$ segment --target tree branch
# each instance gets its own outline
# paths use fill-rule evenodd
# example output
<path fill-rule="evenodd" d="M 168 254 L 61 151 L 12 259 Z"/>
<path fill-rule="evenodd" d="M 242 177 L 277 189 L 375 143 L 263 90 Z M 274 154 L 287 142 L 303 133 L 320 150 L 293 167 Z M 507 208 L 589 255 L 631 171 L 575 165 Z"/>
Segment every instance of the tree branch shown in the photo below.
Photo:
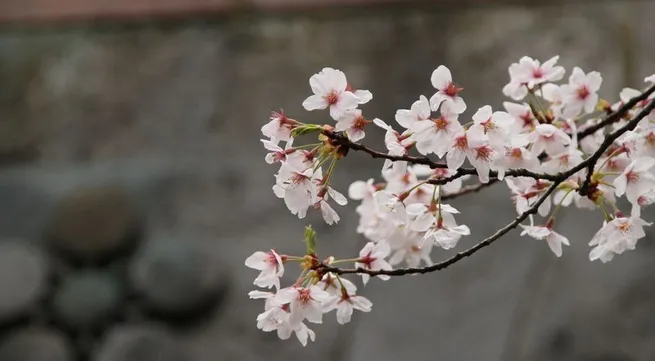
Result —
<path fill-rule="evenodd" d="M 595 165 L 607 148 L 613 144 L 613 142 L 628 131 L 634 129 L 638 123 L 655 109 L 655 98 L 631 120 L 621 128 L 607 136 L 597 151 L 584 161 L 565 172 L 558 173 L 554 177 L 556 178 L 544 194 L 526 211 L 522 213 L 511 222 L 489 237 L 483 240 L 467 250 L 460 252 L 448 259 L 439 263 L 425 267 L 407 268 L 402 268 L 391 270 L 370 270 L 359 267 L 354 269 L 344 269 L 320 263 L 315 269 L 324 272 L 329 272 L 337 274 L 367 274 L 371 276 L 383 275 L 394 276 L 399 276 L 411 274 L 425 274 L 443 269 L 475 253 L 481 249 L 491 244 L 510 231 L 515 228 L 531 214 L 536 214 L 538 209 L 541 205 L 557 188 L 560 184 L 576 173 L 586 168 L 592 173 Z M 655 90 L 655 85 L 651 89 Z M 581 192 L 584 185 L 580 189 Z"/>
<path fill-rule="evenodd" d="M 640 102 L 646 100 L 649 96 L 655 92 L 655 84 L 641 94 L 631 99 L 616 111 L 608 115 L 602 120 L 596 124 L 590 127 L 578 132 L 577 135 L 579 140 L 593 134 L 597 131 L 619 120 L 627 114 L 627 112 Z"/>
<path fill-rule="evenodd" d="M 655 109 L 655 99 L 653 99 L 631 120 L 621 128 L 607 136 L 597 151 L 584 162 L 582 163 L 586 163 L 587 173 L 585 180 L 579 190 L 580 195 L 585 196 L 589 194 L 591 187 L 591 178 L 594 171 L 594 168 L 597 162 L 604 153 L 617 139 L 628 131 L 634 130 L 638 123 Z M 655 85 L 651 89 L 655 90 Z"/>

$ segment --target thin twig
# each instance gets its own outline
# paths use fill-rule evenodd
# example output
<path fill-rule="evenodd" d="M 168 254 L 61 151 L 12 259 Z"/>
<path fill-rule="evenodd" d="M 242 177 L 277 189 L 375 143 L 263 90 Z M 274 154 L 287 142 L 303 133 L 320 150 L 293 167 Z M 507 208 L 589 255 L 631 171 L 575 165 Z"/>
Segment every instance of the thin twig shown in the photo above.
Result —
<path fill-rule="evenodd" d="M 352 150 L 365 152 L 375 158 L 386 159 L 396 162 L 401 161 L 405 161 L 411 164 L 416 164 L 427 165 L 433 169 L 438 168 L 448 168 L 447 164 L 440 162 L 436 162 L 425 156 L 396 155 L 386 154 L 368 147 L 362 144 L 350 141 L 344 134 L 328 130 L 323 130 L 322 133 L 333 141 L 337 145 Z M 505 176 L 526 177 L 543 180 L 555 181 L 559 176 L 545 173 L 537 173 L 522 168 L 518 169 L 510 169 L 505 172 Z M 457 170 L 456 174 L 451 176 L 432 180 L 428 183 L 438 185 L 445 184 L 451 181 L 462 177 L 466 175 L 477 175 L 477 170 L 474 168 L 466 168 L 462 167 Z M 489 171 L 489 177 L 497 177 L 498 171 Z"/>

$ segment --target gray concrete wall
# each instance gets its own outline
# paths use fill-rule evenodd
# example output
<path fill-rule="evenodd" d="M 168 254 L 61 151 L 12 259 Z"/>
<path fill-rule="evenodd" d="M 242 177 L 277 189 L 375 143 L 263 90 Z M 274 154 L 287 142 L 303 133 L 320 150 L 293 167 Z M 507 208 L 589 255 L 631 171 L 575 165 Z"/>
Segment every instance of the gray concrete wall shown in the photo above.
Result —
<path fill-rule="evenodd" d="M 47 260 L 49 281 L 32 281 L 44 290 L 32 293 L 25 319 L 39 329 L 57 329 L 68 320 L 65 311 L 51 311 L 53 297 L 70 278 L 98 268 L 120 280 L 127 280 L 142 252 L 173 239 L 173 254 L 185 254 L 187 245 L 200 248 L 209 258 L 170 266 L 181 290 L 209 296 L 221 306 L 204 312 L 201 321 L 186 327 L 166 325 L 167 320 L 144 313 L 140 297 L 122 296 L 107 319 L 98 321 L 99 328 L 75 326 L 73 342 L 103 360 L 157 360 L 156 352 L 125 356 L 114 350 L 145 333 L 158 344 L 173 345 L 162 360 L 373 360 L 649 360 L 655 357 L 653 312 L 655 269 L 651 239 L 641 241 L 637 249 L 604 266 L 587 261 L 588 242 L 601 221 L 599 214 L 572 211 L 562 226 L 572 243 L 561 259 L 554 258 L 545 245 L 514 233 L 454 267 L 434 274 L 372 283 L 363 291 L 374 303 L 373 313 L 355 316 L 354 323 L 338 328 L 333 319 L 316 328 L 318 342 L 304 349 L 294 341 L 283 342 L 256 329 L 254 320 L 262 305 L 246 298 L 255 274 L 242 265 L 251 252 L 273 246 L 288 252 L 300 252 L 304 222 L 298 221 L 270 191 L 275 169 L 264 164 L 259 131 L 270 110 L 281 108 L 304 121 L 323 121 L 321 114 L 304 112 L 300 105 L 310 90 L 306 79 L 325 65 L 343 69 L 352 83 L 372 91 L 375 99 L 364 107 L 366 113 L 391 122 L 396 109 L 409 106 L 419 94 L 430 93 L 429 75 L 439 64 L 446 64 L 465 89 L 464 94 L 471 109 L 487 104 L 499 107 L 509 64 L 525 54 L 544 59 L 558 53 L 564 66 L 600 71 L 604 77 L 603 96 L 612 97 L 626 84 L 639 84 L 643 76 L 655 72 L 654 24 L 655 2 L 619 0 L 580 4 L 528 7 L 504 5 L 461 9 L 397 8 L 283 16 L 249 15 L 198 23 L 10 30 L 0 32 L 0 236 L 32 244 Z M 78 188 L 118 186 L 132 201 L 140 231 L 134 255 L 128 251 L 109 263 L 74 263 L 51 251 L 53 225 L 67 208 L 60 204 Z M 454 202 L 474 233 L 459 247 L 463 248 L 490 234 L 515 216 L 503 185 L 480 196 L 466 196 Z M 308 219 L 319 230 L 320 247 L 343 256 L 356 252 L 365 241 L 353 233 L 358 219 L 350 206 L 338 226 L 327 227 L 314 215 Z M 340 167 L 337 184 L 344 192 L 349 182 L 376 174 L 381 163 L 353 153 Z M 16 341 L 22 320 L 1 335 L 0 360 L 11 360 L 37 341 Z M 86 239 L 100 247 L 114 240 L 72 221 L 73 242 Z M 153 290 L 154 299 L 175 298 L 176 287 Z M 16 279 L 9 277 L 1 282 L 3 295 L 15 294 Z M 57 342 L 42 342 L 31 348 L 63 348 L 60 335 Z M 87 212 L 75 200 L 71 218 L 85 217 Z M 189 274 L 198 275 L 198 284 L 188 291 Z M 115 209 L 100 202 L 109 219 Z M 144 326 L 154 323 L 159 332 L 142 331 Z M 435 251 L 435 261 L 452 253 Z M 116 324 L 127 325 L 129 331 L 113 329 Z M 52 353 L 30 359 L 50 360 Z M 367 140 L 379 145 L 380 135 Z M 90 310 L 80 318 L 95 318 Z M 9 306 L 17 301 L 4 295 Z"/>

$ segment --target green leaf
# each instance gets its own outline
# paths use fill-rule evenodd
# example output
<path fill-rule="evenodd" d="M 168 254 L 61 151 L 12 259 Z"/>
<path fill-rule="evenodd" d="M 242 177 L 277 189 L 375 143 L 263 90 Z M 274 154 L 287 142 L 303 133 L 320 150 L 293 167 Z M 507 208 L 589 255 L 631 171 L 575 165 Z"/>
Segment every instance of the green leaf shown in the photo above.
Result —
<path fill-rule="evenodd" d="M 317 236 L 315 230 L 310 226 L 312 225 L 309 225 L 305 227 L 304 242 L 306 246 L 306 250 L 307 254 L 315 254 L 315 249 L 317 240 Z"/>

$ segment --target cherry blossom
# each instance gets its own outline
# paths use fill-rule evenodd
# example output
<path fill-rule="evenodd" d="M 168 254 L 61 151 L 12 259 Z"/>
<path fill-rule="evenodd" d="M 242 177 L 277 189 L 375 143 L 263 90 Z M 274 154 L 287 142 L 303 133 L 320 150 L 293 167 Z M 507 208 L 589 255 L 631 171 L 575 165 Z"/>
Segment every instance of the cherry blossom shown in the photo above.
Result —
<path fill-rule="evenodd" d="M 620 175 L 613 182 L 615 189 L 616 196 L 621 196 L 625 193 L 627 199 L 632 203 L 636 203 L 640 196 L 645 194 L 655 189 L 655 175 L 650 171 L 655 165 L 655 158 L 639 158 L 631 162 Z"/>
<path fill-rule="evenodd" d="M 409 110 L 405 109 L 401 109 L 396 112 L 395 117 L 396 122 L 401 126 L 406 129 L 410 128 L 418 121 L 428 120 L 430 118 L 431 112 L 430 102 L 428 100 L 425 96 L 421 95 L 419 100 L 413 103 Z"/>
<path fill-rule="evenodd" d="M 569 84 L 562 86 L 562 91 L 568 115 L 575 116 L 579 114 L 583 111 L 588 114 L 593 112 L 598 102 L 599 97 L 597 93 L 601 86 L 602 80 L 600 73 L 593 71 L 586 74 L 578 67 L 575 67 L 569 79 Z"/>
<path fill-rule="evenodd" d="M 503 105 L 507 112 L 514 117 L 515 121 L 512 125 L 512 130 L 510 131 L 512 134 L 521 133 L 525 131 L 532 131 L 538 123 L 529 105 L 526 103 L 519 104 L 510 102 L 504 102 Z"/>
<path fill-rule="evenodd" d="M 447 153 L 453 136 L 458 133 L 463 131 L 463 128 L 458 121 L 458 114 L 452 110 L 450 103 L 444 103 L 441 107 L 440 111 L 441 115 L 437 118 L 417 121 L 412 124 L 410 130 L 414 135 L 417 142 L 416 147 L 419 153 L 426 155 L 434 152 L 440 159 Z"/>
<path fill-rule="evenodd" d="M 263 135 L 269 138 L 274 139 L 285 141 L 289 141 L 291 138 L 291 131 L 298 126 L 298 121 L 288 118 L 283 111 L 279 112 L 272 112 L 269 123 L 268 123 L 261 128 L 261 131 Z"/>
<path fill-rule="evenodd" d="M 320 282 L 317 283 L 317 286 L 328 293 L 331 296 L 341 295 L 344 290 L 349 294 L 353 294 L 356 292 L 357 288 L 354 283 L 353 283 L 347 279 L 342 277 L 338 280 L 337 276 L 331 273 L 326 273 L 323 277 Z"/>
<path fill-rule="evenodd" d="M 364 127 L 372 122 L 371 120 L 368 120 L 363 117 L 361 110 L 357 109 L 352 109 L 350 110 L 346 110 L 341 117 L 338 118 L 335 128 L 336 131 L 344 131 L 353 142 L 359 141 L 365 137 Z"/>
<path fill-rule="evenodd" d="M 309 287 L 291 287 L 280 290 L 275 297 L 277 301 L 283 304 L 290 303 L 290 309 L 289 324 L 296 325 L 300 323 L 304 320 L 314 323 L 322 323 L 322 302 L 326 301 L 329 297 L 329 293 L 314 285 Z"/>
<path fill-rule="evenodd" d="M 510 65 L 508 70 L 510 78 L 510 82 L 503 87 L 502 91 L 504 95 L 511 98 L 515 100 L 521 100 L 525 98 L 528 94 L 527 82 L 525 80 L 524 71 L 522 70 L 522 66 L 518 63 L 514 63 Z"/>
<path fill-rule="evenodd" d="M 562 253 L 562 245 L 568 245 L 570 244 L 567 238 L 552 230 L 552 229 L 549 225 L 543 226 L 534 226 L 533 217 L 530 217 L 530 226 L 520 225 L 524 230 L 521 234 L 521 236 L 527 235 L 538 240 L 545 240 L 551 250 L 557 257 L 561 257 Z"/>
<path fill-rule="evenodd" d="M 302 219 L 310 209 L 320 214 L 327 225 L 335 225 L 341 220 L 334 205 L 346 206 L 348 199 L 334 188 L 335 173 L 348 174 L 339 164 L 357 153 L 384 161 L 379 173 L 365 180 L 351 180 L 347 196 L 356 202 L 357 233 L 367 241 L 358 254 L 339 258 L 329 253 L 329 244 L 310 225 L 305 228 L 302 251 L 294 255 L 257 251 L 244 260 L 247 267 L 260 271 L 252 283 L 261 288 L 247 293 L 251 299 L 264 300 L 264 311 L 257 316 L 257 328 L 265 332 L 276 331 L 279 338 L 288 340 L 294 333 L 303 346 L 317 337 L 307 324 L 323 322 L 323 314 L 335 311 L 338 324 L 349 323 L 355 310 L 371 312 L 372 304 L 347 277 L 360 276 L 365 286 L 373 275 L 381 279 L 436 271 L 464 259 L 518 227 L 523 235 L 545 242 L 556 257 L 562 257 L 563 247 L 569 245 L 565 227 L 553 229 L 557 220 L 577 217 L 575 208 L 594 211 L 600 226 L 590 242 L 589 261 L 609 262 L 618 254 L 635 249 L 650 223 L 641 218 L 643 208 L 655 203 L 655 111 L 646 111 L 655 105 L 655 74 L 644 79 L 650 88 L 625 88 L 605 100 L 598 97 L 603 76 L 595 71 L 586 73 L 576 65 L 565 81 L 565 71 L 557 55 L 543 63 L 526 55 L 508 67 L 509 81 L 501 91 L 514 102 L 503 102 L 504 111 L 494 111 L 490 105 L 481 105 L 469 119 L 463 113 L 467 107 L 449 69 L 442 64 L 432 72 L 430 80 L 437 92 L 429 98 L 421 94 L 409 109 L 398 109 L 394 115 L 400 131 L 379 119 L 366 120 L 358 106 L 372 100 L 372 92 L 351 88 L 344 73 L 327 66 L 308 80 L 313 93 L 302 104 L 306 110 L 328 109 L 335 124 L 307 124 L 287 117 L 282 111 L 273 113 L 261 130 L 266 163 L 279 165 L 272 188 L 274 195 L 283 200 L 290 213 Z M 462 237 L 472 234 L 469 226 L 457 222 L 459 211 L 447 202 L 461 196 L 471 197 L 491 186 L 509 188 L 509 197 L 518 215 L 513 221 L 473 246 L 453 252 Z M 376 124 L 368 130 L 384 134 L 384 151 L 364 144 L 366 125 Z M 300 266 L 294 282 L 282 287 L 281 278 L 291 262 Z M 432 262 L 434 251 L 452 254 L 436 264 Z"/>
<path fill-rule="evenodd" d="M 503 147 L 510 137 L 511 131 L 510 129 L 516 120 L 508 113 L 500 111 L 493 112 L 491 106 L 486 106 L 480 107 L 473 117 L 474 126 L 479 126 L 483 128 L 484 132 L 489 138 L 490 143 L 498 147 Z"/>
<path fill-rule="evenodd" d="M 265 158 L 266 163 L 271 164 L 278 163 L 286 160 L 288 155 L 296 150 L 292 148 L 293 140 L 294 139 L 290 139 L 286 144 L 284 149 L 278 146 L 276 143 L 269 140 L 261 139 L 260 141 L 262 142 L 265 148 L 271 152 L 266 155 Z"/>
<path fill-rule="evenodd" d="M 525 169 L 533 171 L 537 170 L 540 164 L 538 158 L 533 155 L 526 147 L 529 143 L 527 137 L 518 135 L 511 137 L 507 144 L 503 146 L 504 156 L 497 157 L 491 166 L 492 169 L 498 171 L 498 180 L 504 180 L 505 172 L 509 169 Z"/>
<path fill-rule="evenodd" d="M 297 215 L 300 219 L 304 218 L 309 207 L 318 201 L 318 190 L 317 183 L 323 178 L 320 169 L 315 171 L 311 168 L 302 169 L 290 162 L 283 162 L 276 179 L 276 183 L 273 187 L 274 192 L 279 198 L 283 198 L 287 207 L 293 215 Z"/>
<path fill-rule="evenodd" d="M 551 124 L 540 124 L 535 127 L 534 132 L 531 132 L 528 139 L 532 143 L 532 150 L 533 154 L 538 155 L 545 151 L 549 155 L 556 155 L 564 152 L 571 141 L 571 138 L 562 130 Z"/>
<path fill-rule="evenodd" d="M 393 266 L 397 265 L 403 262 L 409 267 L 418 267 L 422 262 L 428 265 L 434 264 L 430 256 L 433 247 L 433 243 L 425 243 L 423 240 L 423 232 L 418 232 L 405 228 L 400 236 L 393 239 L 398 241 L 394 242 L 392 254 L 389 260 L 389 264 Z"/>
<path fill-rule="evenodd" d="M 385 146 L 387 147 L 389 155 L 400 156 L 408 154 L 408 149 L 414 142 L 410 135 L 406 133 L 400 134 L 380 119 L 377 118 L 372 121 L 379 127 L 386 130 L 385 137 Z M 394 162 L 386 158 L 382 169 L 382 173 L 394 166 L 393 172 L 397 173 L 405 173 L 407 166 L 407 162 Z"/>
<path fill-rule="evenodd" d="M 470 235 L 470 229 L 465 225 L 457 225 L 453 214 L 460 213 L 456 209 L 447 204 L 440 204 L 432 203 L 430 207 L 424 204 L 413 204 L 408 206 L 408 213 L 417 218 L 410 224 L 411 229 L 425 233 L 421 243 L 419 243 L 419 247 L 423 247 L 426 243 L 438 245 L 444 249 L 452 249 L 463 235 Z"/>
<path fill-rule="evenodd" d="M 390 248 L 387 242 L 382 241 L 377 243 L 369 242 L 362 249 L 359 254 L 359 257 L 354 266 L 369 270 L 391 270 L 392 268 L 390 264 L 384 259 L 390 255 Z M 362 280 L 364 284 L 367 284 L 370 278 L 369 274 L 361 274 Z M 387 275 L 378 275 L 377 277 L 383 280 L 387 280 L 391 277 Z"/>
<path fill-rule="evenodd" d="M 248 267 L 261 271 L 257 278 L 255 279 L 254 284 L 260 287 L 270 288 L 274 286 L 278 289 L 280 288 L 280 282 L 279 278 L 283 276 L 284 272 L 283 259 L 276 251 L 272 250 L 269 252 L 264 252 L 258 251 L 254 253 L 246 259 L 245 264 Z"/>
<path fill-rule="evenodd" d="M 485 133 L 483 127 L 472 126 L 465 132 L 460 131 L 459 133 L 454 135 L 451 147 L 446 157 L 448 167 L 452 170 L 459 169 L 467 158 L 476 169 L 480 182 L 485 183 L 489 182 L 489 173 L 493 159 L 497 156 L 497 151 L 493 148 L 489 142 L 489 138 Z"/>
<path fill-rule="evenodd" d="M 328 312 L 336 309 L 336 314 L 337 322 L 342 325 L 350 322 L 354 310 L 358 310 L 364 312 L 370 312 L 372 308 L 372 303 L 366 298 L 362 296 L 351 294 L 347 291 L 343 290 L 339 295 L 332 296 L 329 300 L 324 303 L 324 311 Z"/>
<path fill-rule="evenodd" d="M 591 251 L 588 258 L 592 261 L 599 259 L 604 263 L 612 260 L 615 254 L 621 254 L 627 250 L 634 250 L 638 240 L 642 238 L 646 235 L 643 229 L 644 226 L 650 226 L 651 224 L 638 217 L 633 216 L 631 217 L 618 217 L 604 224 L 602 228 L 595 234 L 589 244 L 591 246 L 595 246 Z"/>
<path fill-rule="evenodd" d="M 306 99 L 302 104 L 305 109 L 309 111 L 329 108 L 330 115 L 333 119 L 337 120 L 343 116 L 346 111 L 355 108 L 363 100 L 352 92 L 347 90 L 348 85 L 346 77 L 342 71 L 327 67 L 320 72 L 312 76 L 309 81 L 311 87 L 314 94 Z"/>
<path fill-rule="evenodd" d="M 430 99 L 429 102 L 433 111 L 437 111 L 442 102 L 450 105 L 450 111 L 459 114 L 463 113 L 466 109 L 466 105 L 463 99 L 458 94 L 463 88 L 459 87 L 453 82 L 450 70 L 442 65 L 433 71 L 431 78 L 431 82 L 433 87 L 438 90 Z"/>
<path fill-rule="evenodd" d="M 528 88 L 532 89 L 536 85 L 544 83 L 557 81 L 562 79 L 565 73 L 564 67 L 556 65 L 559 58 L 559 56 L 554 56 L 542 64 L 537 60 L 524 56 L 519 60 L 518 77 L 522 83 L 527 83 Z"/>

